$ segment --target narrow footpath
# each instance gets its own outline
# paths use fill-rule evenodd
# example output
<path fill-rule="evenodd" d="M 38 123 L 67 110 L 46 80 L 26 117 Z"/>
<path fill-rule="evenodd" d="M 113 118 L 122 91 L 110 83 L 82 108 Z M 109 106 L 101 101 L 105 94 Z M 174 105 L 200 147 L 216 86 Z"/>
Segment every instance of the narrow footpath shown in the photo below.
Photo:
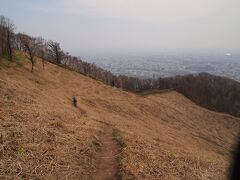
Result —
<path fill-rule="evenodd" d="M 115 180 L 120 178 L 117 178 L 118 168 L 118 164 L 116 158 L 116 157 L 118 153 L 118 148 L 116 143 L 113 139 L 113 131 L 111 127 L 107 127 L 105 132 L 100 139 L 101 144 L 101 148 L 99 153 L 97 157 L 96 164 L 96 171 L 93 175 L 93 180 Z"/>

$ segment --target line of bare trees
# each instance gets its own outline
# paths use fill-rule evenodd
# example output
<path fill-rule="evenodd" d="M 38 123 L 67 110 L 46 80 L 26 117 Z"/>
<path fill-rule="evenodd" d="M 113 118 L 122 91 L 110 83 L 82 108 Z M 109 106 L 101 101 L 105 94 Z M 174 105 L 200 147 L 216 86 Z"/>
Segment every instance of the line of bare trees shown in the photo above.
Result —
<path fill-rule="evenodd" d="M 9 61 L 13 61 L 14 57 L 14 51 L 17 50 L 26 52 L 28 60 L 30 61 L 32 66 L 31 71 L 32 72 L 34 71 L 34 67 L 37 56 L 38 57 L 42 59 L 42 64 L 44 69 L 45 60 L 46 61 L 47 61 L 60 65 L 62 60 L 65 55 L 63 51 L 61 50 L 60 45 L 59 43 L 52 41 L 48 41 L 40 37 L 32 37 L 24 33 L 16 33 L 14 32 L 15 28 L 15 26 L 13 22 L 8 18 L 4 16 L 0 16 L 0 57 L 4 57 L 8 59 Z"/>
<path fill-rule="evenodd" d="M 43 68 L 46 61 L 70 68 L 76 71 L 101 81 L 108 85 L 114 86 L 120 88 L 133 91 L 147 90 L 148 89 L 159 88 L 158 82 L 151 79 L 145 79 L 145 80 L 132 77 L 125 76 L 123 75 L 117 76 L 108 71 L 98 67 L 93 63 L 88 63 L 81 60 L 81 58 L 72 56 L 62 50 L 58 42 L 50 41 L 44 39 L 40 37 L 32 37 L 24 33 L 14 33 L 14 26 L 13 22 L 9 19 L 1 15 L 0 34 L 1 44 L 1 49 L 0 56 L 6 55 L 9 60 L 13 60 L 13 54 L 14 50 L 24 51 L 27 55 L 27 59 L 31 62 L 31 72 L 35 71 L 34 70 L 35 62 L 37 57 L 41 58 L 42 62 Z"/>
<path fill-rule="evenodd" d="M 124 89 L 132 91 L 149 90 L 147 89 L 159 88 L 159 85 L 157 81 L 153 81 L 152 79 L 139 79 L 134 77 L 130 77 L 123 75 L 118 75 L 120 76 L 115 75 L 110 72 L 98 67 L 93 63 L 89 63 L 82 61 L 79 57 L 75 57 L 65 54 L 63 58 L 61 63 L 65 66 L 70 68 L 76 71 L 101 81 L 108 85 L 115 86 L 115 87 Z"/>
<path fill-rule="evenodd" d="M 197 75 L 188 75 L 172 77 L 160 79 L 161 88 L 175 88 L 179 92 L 199 105 L 212 110 L 231 114 L 235 116 L 240 117 L 240 83 L 228 78 L 224 77 L 217 76 L 206 73 L 201 73 Z"/>
<path fill-rule="evenodd" d="M 46 61 L 70 68 L 76 71 L 101 81 L 108 85 L 114 86 L 120 88 L 132 91 L 136 91 L 147 90 L 160 87 L 157 80 L 149 79 L 140 79 L 123 75 L 117 76 L 108 71 L 98 67 L 93 63 L 88 63 L 81 60 L 81 58 L 72 56 L 62 50 L 58 42 L 50 41 L 44 39 L 40 37 L 32 37 L 24 33 L 14 33 L 14 25 L 11 20 L 1 15 L 1 23 L 0 27 L 2 32 L 2 29 L 5 30 L 0 34 L 1 42 L 3 42 L 1 48 L 2 50 L 0 56 L 8 55 L 7 56 L 9 60 L 13 60 L 13 51 L 17 50 L 26 52 L 27 58 L 31 63 L 31 72 L 35 71 L 34 70 L 35 62 L 37 57 L 41 58 L 42 62 L 43 68 Z"/>
<path fill-rule="evenodd" d="M 115 75 L 110 72 L 98 67 L 93 63 L 89 63 L 85 62 L 80 58 L 70 55 L 62 50 L 58 42 L 50 41 L 44 39 L 40 37 L 32 37 L 23 33 L 15 33 L 14 31 L 15 27 L 12 21 L 4 16 L 0 16 L 0 57 L 4 57 L 11 61 L 13 61 L 14 50 L 25 51 L 32 66 L 31 71 L 34 71 L 35 62 L 37 57 L 41 58 L 43 69 L 45 62 L 50 62 L 58 65 L 78 72 L 100 81 L 106 84 L 127 90 L 135 92 L 154 89 L 174 89 L 181 93 L 193 101 L 202 106 L 210 109 L 228 113 L 240 117 L 240 83 L 226 78 L 215 76 L 205 73 L 201 73 L 198 75 L 190 75 L 153 79 L 141 79 L 133 77 L 129 77 L 124 75 Z"/>
<path fill-rule="evenodd" d="M 6 56 L 10 62 L 11 61 L 13 60 L 13 52 L 14 34 L 14 30 L 15 28 L 13 23 L 10 19 L 3 16 L 0 16 L 0 55 L 2 56 Z"/>

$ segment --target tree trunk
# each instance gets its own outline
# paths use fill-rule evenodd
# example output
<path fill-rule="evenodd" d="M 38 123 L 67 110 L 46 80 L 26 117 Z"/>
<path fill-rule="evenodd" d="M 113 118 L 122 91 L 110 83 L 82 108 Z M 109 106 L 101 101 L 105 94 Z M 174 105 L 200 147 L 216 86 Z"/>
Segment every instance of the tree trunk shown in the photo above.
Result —
<path fill-rule="evenodd" d="M 11 62 L 13 60 L 12 55 L 11 41 L 10 36 L 10 31 L 7 31 L 7 45 L 8 51 L 7 49 L 8 54 L 8 58 Z"/>
<path fill-rule="evenodd" d="M 34 62 L 33 58 L 29 59 L 31 60 L 31 64 L 32 66 L 31 71 L 33 74 L 34 68 Z"/>

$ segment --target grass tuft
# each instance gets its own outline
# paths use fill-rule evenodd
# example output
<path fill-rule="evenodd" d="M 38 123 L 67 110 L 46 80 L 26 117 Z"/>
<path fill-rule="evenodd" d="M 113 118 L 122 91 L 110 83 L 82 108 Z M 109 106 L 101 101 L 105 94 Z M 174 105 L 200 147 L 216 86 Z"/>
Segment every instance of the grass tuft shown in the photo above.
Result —
<path fill-rule="evenodd" d="M 113 141 L 114 139 L 117 143 L 121 151 L 122 150 L 124 150 L 122 149 L 126 147 L 126 145 L 122 137 L 121 136 L 120 132 L 117 128 L 113 128 Z"/>
<path fill-rule="evenodd" d="M 133 180 L 134 179 L 133 175 L 129 172 L 125 172 L 122 167 L 123 167 L 122 160 L 124 159 L 123 152 L 124 150 L 127 146 L 124 140 L 121 135 L 120 131 L 116 128 L 113 128 L 113 134 L 112 132 L 113 138 L 113 139 L 117 144 L 119 149 L 119 153 L 116 157 L 116 159 L 118 163 L 119 167 L 119 171 L 116 175 L 117 179 Z"/>

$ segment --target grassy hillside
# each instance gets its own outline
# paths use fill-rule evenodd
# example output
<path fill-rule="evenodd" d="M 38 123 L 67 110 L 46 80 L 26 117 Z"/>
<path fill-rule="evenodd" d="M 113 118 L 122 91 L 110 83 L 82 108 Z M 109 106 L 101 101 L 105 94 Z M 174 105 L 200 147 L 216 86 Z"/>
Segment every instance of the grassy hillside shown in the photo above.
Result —
<path fill-rule="evenodd" d="M 113 139 L 118 142 L 118 173 L 125 179 L 225 179 L 227 174 L 232 151 L 240 128 L 240 119 L 226 114 L 212 112 L 198 106 L 175 91 L 169 91 L 159 94 L 154 94 L 147 96 L 140 96 L 107 86 L 97 81 L 77 73 L 49 63 L 45 64 L 45 70 L 42 69 L 41 62 L 37 62 L 35 72 L 30 73 L 30 63 L 7 63 L 1 60 L 0 62 L 0 178 L 9 178 L 86 179 L 92 178 L 97 169 L 98 155 L 105 143 L 102 142 L 103 134 L 107 132 L 109 128 L 113 129 Z M 78 107 L 74 107 L 72 103 L 72 97 L 77 97 Z"/>

